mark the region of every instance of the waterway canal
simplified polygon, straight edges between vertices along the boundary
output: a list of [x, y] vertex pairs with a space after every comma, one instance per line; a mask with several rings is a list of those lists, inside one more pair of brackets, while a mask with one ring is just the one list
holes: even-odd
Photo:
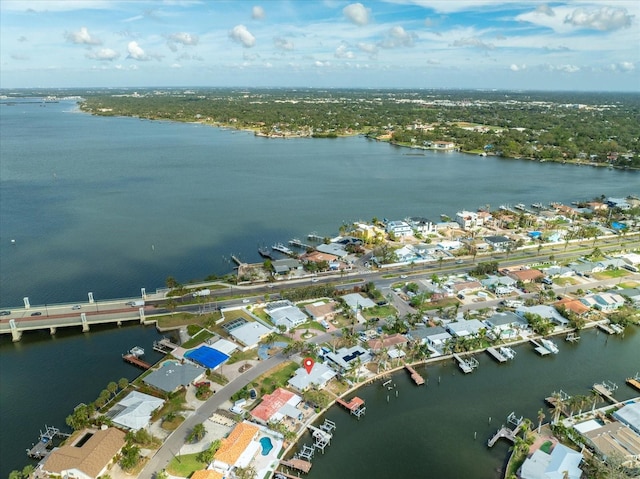
[[[399, 395], [377, 382], [358, 390], [356, 395], [366, 400], [367, 414], [358, 420], [336, 405], [325, 416], [338, 424], [330, 447], [315, 456], [308, 479], [332, 479], [338, 477], [354, 479], [385, 479], [390, 477], [496, 479], [508, 453], [509, 444], [502, 439], [490, 450], [485, 443], [505, 421], [511, 411], [537, 422], [538, 409], [543, 408], [547, 422], [551, 416], [542, 399], [560, 389], [572, 395], [587, 395], [593, 383], [610, 380], [618, 384], [617, 399], [628, 399], [639, 394], [624, 383], [624, 379], [635, 374], [640, 367], [640, 332], [636, 329], [627, 333], [625, 338], [607, 336], [595, 330], [582, 332], [579, 344], [568, 344], [558, 337], [559, 355], [539, 357], [528, 343], [518, 346], [516, 359], [506, 364], [498, 364], [485, 353], [475, 355], [481, 364], [474, 373], [465, 376], [450, 360], [416, 369], [428, 379], [428, 386], [415, 386], [405, 370], [391, 376]], [[305, 437], [306, 443], [311, 444], [311, 438]]]

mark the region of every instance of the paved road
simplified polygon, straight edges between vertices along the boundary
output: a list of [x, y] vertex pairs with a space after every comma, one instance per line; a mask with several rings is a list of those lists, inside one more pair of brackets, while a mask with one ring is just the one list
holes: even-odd
[[282, 354], [277, 354], [259, 363], [231, 381], [206, 401], [175, 430], [165, 441], [138, 476], [139, 479], [151, 479], [156, 472], [164, 469], [185, 442], [186, 438], [195, 425], [202, 423], [212, 415], [224, 402], [229, 400], [233, 394], [272, 368], [286, 360]]

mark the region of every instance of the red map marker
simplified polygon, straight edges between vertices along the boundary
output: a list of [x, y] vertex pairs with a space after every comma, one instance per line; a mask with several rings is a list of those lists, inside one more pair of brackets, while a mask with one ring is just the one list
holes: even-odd
[[314, 361], [312, 358], [307, 358], [303, 360], [303, 365], [308, 374], [310, 374], [315, 362]]

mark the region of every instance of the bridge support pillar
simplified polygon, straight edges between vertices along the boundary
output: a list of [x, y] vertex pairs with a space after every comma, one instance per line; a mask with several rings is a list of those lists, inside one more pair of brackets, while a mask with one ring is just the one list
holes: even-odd
[[139, 308], [140, 322], [142, 325], [145, 321], [145, 312], [143, 307]]
[[86, 314], [85, 313], [81, 313], [82, 328], [82, 332], [89, 332], [90, 330], [90, 328], [86, 318]]
[[55, 327], [50, 327], [49, 330], [50, 328], [50, 333], [52, 336], [56, 334], [57, 328]]
[[118, 327], [122, 326], [122, 321], [117, 321], [117, 325]]
[[30, 309], [30, 302], [29, 297], [24, 297], [23, 300], [25, 309], [27, 310]]
[[12, 340], [13, 342], [17, 342], [21, 340], [21, 338], [22, 332], [17, 329], [17, 324], [16, 326], [15, 320], [11, 319], [9, 323], [11, 330]]

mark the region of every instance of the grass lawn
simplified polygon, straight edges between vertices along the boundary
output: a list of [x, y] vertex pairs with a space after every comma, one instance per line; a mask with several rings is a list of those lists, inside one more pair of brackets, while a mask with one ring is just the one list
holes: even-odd
[[392, 305], [388, 304], [383, 306], [376, 306], [365, 310], [361, 313], [366, 319], [370, 319], [374, 317], [384, 318], [386, 317], [395, 315], [397, 312], [395, 308]]
[[630, 274], [629, 272], [623, 269], [619, 269], [615, 270], [607, 270], [599, 273], [595, 273], [593, 276], [597, 279], [601, 280], [608, 279], [617, 278], [621, 278], [626, 276]]
[[257, 354], [257, 350], [255, 348], [245, 351], [237, 351], [232, 354], [226, 364], [232, 364], [236, 363], [240, 361], [249, 360], [253, 360], [258, 358]]
[[207, 340], [214, 336], [214, 333], [203, 329], [190, 339], [181, 345], [184, 349], [189, 349], [201, 344]]
[[426, 303], [424, 305], [424, 309], [429, 310], [435, 310], [441, 308], [445, 309], [459, 303], [457, 299], [453, 298], [447, 298], [436, 302]]
[[165, 402], [161, 409], [154, 413], [152, 417], [152, 421], [165, 416], [170, 413], [176, 413], [180, 411], [185, 410], [185, 402], [186, 391], [180, 391], [171, 397], [167, 400]]
[[630, 289], [635, 288], [639, 286], [639, 283], [638, 283], [634, 281], [630, 281], [628, 282], [624, 282], [619, 284], [620, 287], [626, 289]]
[[554, 281], [555, 284], [561, 286], [565, 286], [578, 284], [578, 283], [575, 279], [571, 278], [555, 278]]
[[154, 318], [157, 322], [158, 328], [175, 328], [183, 326], [194, 325], [204, 326], [209, 323], [215, 323], [215, 321], [221, 318], [221, 314], [218, 312], [212, 314], [202, 315], [197, 315], [186, 313], [177, 313], [161, 316]]
[[325, 332], [325, 328], [320, 324], [317, 321], [311, 320], [295, 328], [295, 330], [299, 330], [304, 331], [308, 329], [313, 330], [317, 330], [323, 332]]
[[285, 386], [287, 382], [293, 375], [295, 371], [299, 368], [298, 364], [292, 361], [289, 361], [274, 368], [255, 380], [254, 382], [258, 384], [258, 389], [262, 395], [272, 393], [276, 388]]
[[184, 417], [176, 413], [175, 417], [170, 420], [163, 420], [161, 424], [162, 429], [166, 430], [167, 431], [173, 431], [178, 428], [178, 427], [185, 419]]
[[168, 465], [166, 469], [168, 473], [174, 476], [185, 477], [189, 477], [194, 471], [205, 469], [208, 465], [200, 462], [196, 459], [198, 452], [193, 454], [190, 454], [175, 456]]

